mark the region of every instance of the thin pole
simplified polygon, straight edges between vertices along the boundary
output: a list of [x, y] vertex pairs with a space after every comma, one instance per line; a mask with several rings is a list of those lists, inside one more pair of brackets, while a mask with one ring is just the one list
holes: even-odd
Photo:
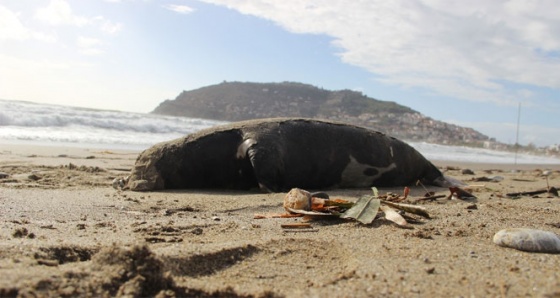
[[517, 126], [516, 133], [515, 152], [515, 158], [514, 162], [516, 166], [517, 164], [517, 157], [519, 146], [519, 134], [520, 120], [521, 102], [519, 102], [518, 109]]

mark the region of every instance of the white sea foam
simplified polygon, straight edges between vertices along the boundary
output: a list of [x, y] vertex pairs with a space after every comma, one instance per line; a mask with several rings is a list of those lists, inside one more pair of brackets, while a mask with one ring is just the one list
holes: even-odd
[[36, 143], [62, 143], [89, 146], [95, 144], [112, 148], [144, 149], [156, 143], [180, 137], [207, 127], [224, 123], [224, 122], [209, 120], [115, 111], [96, 110], [72, 107], [0, 100], [0, 139], [16, 141], [32, 141]]
[[[140, 150], [145, 149], [157, 143], [177, 138], [204, 128], [225, 123], [220, 121], [115, 111], [98, 110], [15, 101], [0, 100], [0, 140], [7, 142], [24, 142], [37, 144], [64, 145], [113, 149], [127, 149]], [[514, 163], [514, 153], [464, 147], [447, 146], [424, 143], [409, 143], [430, 160], [493, 163]], [[560, 159], [524, 154], [518, 154], [516, 163], [525, 164], [560, 164]]]
[[518, 154], [516, 158], [515, 153], [487, 149], [458, 146], [449, 146], [434, 144], [419, 142], [409, 142], [409, 144], [424, 155], [428, 160], [453, 161], [462, 162], [485, 163], [510, 164], [516, 162], [520, 164], [560, 164], [560, 159], [551, 157], [526, 154]]

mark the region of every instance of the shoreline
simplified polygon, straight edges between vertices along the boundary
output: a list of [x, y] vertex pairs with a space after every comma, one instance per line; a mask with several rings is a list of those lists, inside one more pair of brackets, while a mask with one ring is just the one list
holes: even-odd
[[[495, 233], [504, 228], [531, 228], [560, 233], [560, 198], [541, 195], [511, 199], [504, 194], [546, 188], [546, 181], [539, 171], [546, 168], [552, 171], [547, 180], [551, 186], [560, 187], [560, 165], [514, 165], [435, 161], [436, 165], [444, 168], [444, 174], [476, 186], [471, 189], [477, 201], [446, 200], [414, 201], [425, 193], [423, 187], [411, 186], [409, 202], [425, 207], [431, 218], [418, 218], [405, 229], [383, 219], [376, 219], [370, 226], [347, 220], [323, 219], [309, 221], [311, 229], [287, 231], [282, 224], [303, 222], [301, 218], [254, 219], [255, 214], [283, 213], [282, 202], [285, 193], [264, 193], [255, 191], [201, 190], [172, 190], [153, 192], [137, 192], [114, 190], [111, 185], [114, 178], [126, 176], [140, 151], [10, 144], [0, 148], [0, 171], [10, 176], [0, 180], [0, 200], [2, 204], [0, 238], [0, 296], [36, 295], [43, 296], [145, 296], [166, 295], [210, 297], [227, 295], [235, 297], [308, 296], [348, 297], [397, 296], [525, 296], [554, 297], [560, 295], [560, 254], [531, 253], [498, 246], [491, 241]], [[354, 201], [361, 196], [372, 194], [370, 189], [325, 190], [333, 197]], [[501, 182], [472, 182], [473, 177], [498, 175], [504, 178]], [[379, 189], [381, 193], [402, 193], [402, 187]], [[448, 196], [448, 189], [428, 186], [428, 190]], [[475, 175], [462, 174], [461, 169], [474, 170]]]
[[[103, 144], [89, 144], [69, 143], [11, 140], [0, 139], [1, 151], [26, 152], [32, 154], [37, 151], [46, 152], [52, 155], [58, 155], [57, 152], [73, 152], [80, 154], [84, 152], [105, 151], [111, 151], [129, 154], [135, 153], [138, 154], [149, 147], [143, 148], [131, 148], [126, 145], [118, 146]], [[549, 158], [554, 161], [550, 163], [528, 162], [520, 162], [516, 164], [513, 162], [480, 162], [435, 158], [427, 158], [433, 163], [438, 166], [455, 166], [472, 165], [473, 168], [481, 168], [489, 165], [494, 166], [500, 169], [510, 169], [514, 170], [517, 166], [520, 169], [527, 169], [534, 166], [540, 168], [560, 168], [560, 160], [553, 157], [543, 156], [538, 157]], [[495, 151], [501, 153], [511, 153], [509, 152]]]

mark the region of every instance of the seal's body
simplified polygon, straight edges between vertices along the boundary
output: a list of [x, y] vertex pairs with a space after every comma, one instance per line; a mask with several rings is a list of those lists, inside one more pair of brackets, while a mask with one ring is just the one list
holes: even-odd
[[296, 187], [305, 189], [350, 188], [377, 186], [401, 186], [413, 184], [419, 179], [428, 184], [444, 186], [446, 182], [441, 172], [413, 148], [401, 141], [378, 132], [355, 126], [317, 120], [294, 118], [279, 118], [244, 121], [207, 129], [180, 139], [154, 145], [140, 154], [128, 182], [128, 187], [133, 190], [179, 189], [196, 188], [248, 189], [258, 187], [266, 191], [279, 192]]

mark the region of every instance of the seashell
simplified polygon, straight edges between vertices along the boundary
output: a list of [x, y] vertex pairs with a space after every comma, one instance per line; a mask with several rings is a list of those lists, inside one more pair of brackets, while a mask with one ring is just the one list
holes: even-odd
[[472, 194], [458, 187], [449, 187], [451, 194], [450, 198], [454, 199], [458, 199], [468, 201], [474, 201], [478, 198]]
[[121, 190], [124, 188], [128, 181], [129, 177], [127, 176], [123, 178], [116, 178], [112, 181], [112, 185], [114, 189]]
[[518, 249], [518, 250], [530, 252], [551, 253], [560, 253], [560, 238], [555, 233], [541, 230], [521, 228], [510, 228], [498, 231], [493, 238], [494, 243], [500, 246]]
[[490, 177], [486, 177], [492, 182], [500, 182], [504, 180], [504, 177], [502, 176], [488, 176]]
[[286, 195], [284, 199], [283, 207], [290, 213], [290, 209], [311, 211], [312, 200], [312, 196], [310, 192], [297, 188], [292, 188]]

